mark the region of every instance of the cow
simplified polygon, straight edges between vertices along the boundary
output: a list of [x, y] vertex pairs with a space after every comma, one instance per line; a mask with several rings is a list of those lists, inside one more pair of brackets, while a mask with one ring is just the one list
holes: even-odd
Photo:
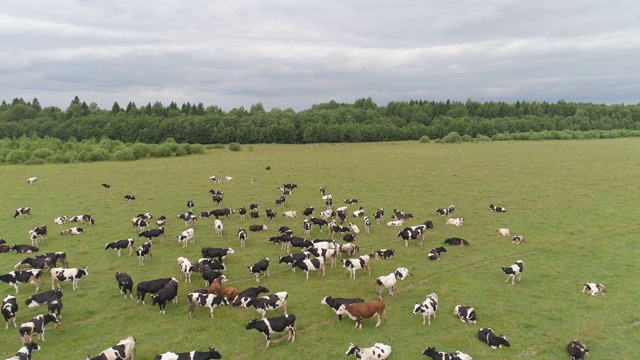
[[352, 234], [356, 235], [360, 233], [360, 230], [357, 225], [353, 224], [354, 223], [349, 223], [348, 226]]
[[118, 258], [119, 257], [121, 256], [121, 250], [124, 249], [129, 249], [129, 257], [133, 252], [133, 247], [134, 241], [133, 237], [128, 239], [118, 240], [105, 244], [104, 250], [112, 249], [116, 250]]
[[266, 210], [265, 208], [265, 213], [268, 218], [273, 222], [275, 221], [275, 218], [277, 214], [278, 213], [274, 211], [269, 208], [267, 208]]
[[369, 217], [368, 216], [364, 216], [363, 220], [363, 224], [365, 229], [365, 233], [370, 233], [371, 223], [371, 221]]
[[147, 228], [148, 226], [149, 225], [147, 220], [142, 219], [135, 217], [131, 219], [133, 231], [141, 231]]
[[125, 299], [126, 299], [127, 293], [128, 290], [129, 294], [129, 295], [131, 299], [133, 298], [132, 291], [134, 283], [131, 277], [127, 274], [123, 272], [118, 271], [115, 275], [116, 280], [121, 294], [123, 294]]
[[240, 217], [241, 220], [245, 220], [245, 218], [247, 211], [245, 207], [243, 206], [238, 209], [238, 213]]
[[[59, 320], [62, 320], [61, 312], [63, 309], [63, 304], [60, 296], [54, 295], [53, 299], [52, 300], [48, 302], [48, 306], [47, 306], [49, 313], [55, 317]], [[56, 323], [55, 325], [56, 329], [60, 323]]]
[[165, 315], [166, 303], [171, 300], [174, 304], [177, 304], [177, 300], [178, 286], [179, 285], [178, 280], [172, 277], [170, 281], [162, 288], [155, 294], [151, 294], [152, 300], [152, 306], [158, 304], [160, 310], [159, 313]]
[[200, 360], [221, 359], [222, 355], [213, 347], [209, 347], [209, 351], [195, 351], [179, 353], [168, 352], [154, 356], [154, 360]]
[[5, 329], [8, 329], [9, 323], [13, 321], [14, 328], [17, 327], [16, 320], [16, 314], [19, 308], [16, 298], [12, 295], [7, 295], [3, 300], [1, 309], [0, 309], [5, 320]]
[[28, 215], [26, 216], [31, 217], [31, 211], [30, 207], [20, 207], [22, 208], [17, 208], [13, 217], [15, 221], [15, 219], [19, 216], [22, 219], [24, 215]]
[[343, 235], [342, 240], [343, 240], [348, 243], [351, 243], [355, 241], [356, 239], [356, 235], [351, 233], [345, 233], [347, 234]]
[[[300, 261], [305, 260], [310, 258], [310, 253], [308, 252], [301, 252], [303, 253], [290, 254], [286, 256], [283, 256], [279, 257], [279, 262], [277, 263], [285, 263], [290, 265], [296, 262], [296, 261]], [[295, 267], [292, 267], [292, 271], [295, 272]]]
[[454, 246], [459, 246], [463, 247], [465, 246], [469, 246], [469, 242], [467, 240], [455, 237], [451, 237], [453, 238], [449, 238], [445, 239], [444, 244], [448, 244]]
[[149, 220], [153, 218], [153, 215], [149, 212], [145, 212], [147, 213], [139, 213], [135, 216], [138, 218], [145, 220]]
[[39, 251], [39, 248], [35, 246], [23, 244], [19, 244], [21, 245], [11, 245], [10, 247], [10, 251], [14, 250], [19, 254], [29, 254], [34, 253]]
[[19, 331], [21, 337], [24, 345], [25, 344], [32, 342], [34, 334], [38, 336], [36, 337], [44, 342], [46, 340], [44, 338], [45, 328], [48, 323], [53, 322], [57, 324], [59, 321], [56, 317], [50, 314], [46, 314], [42, 315], [39, 315], [33, 318], [28, 322], [21, 324]]
[[17, 270], [42, 269], [45, 271], [49, 271], [50, 268], [56, 266], [57, 262], [59, 262], [66, 266], [68, 265], [65, 252], [56, 252], [54, 253], [47, 253], [36, 256], [32, 258], [25, 258], [13, 267]]
[[525, 237], [523, 236], [513, 236], [512, 239], [512, 243], [515, 244], [524, 244], [525, 242]]
[[430, 357], [433, 360], [472, 360], [472, 357], [467, 354], [458, 351], [450, 353], [440, 352], [436, 351], [435, 347], [428, 347], [423, 351], [423, 355]]
[[222, 191], [211, 189], [208, 191], [212, 196], [219, 195], [224, 195], [224, 192]]
[[279, 186], [278, 188], [277, 186], [277, 190], [281, 192], [283, 196], [284, 195], [292, 195], [292, 190], [284, 188], [283, 186]]
[[297, 211], [293, 210], [289, 211], [285, 211], [281, 213], [282, 218], [283, 217], [296, 218], [297, 216]]
[[260, 280], [260, 276], [261, 272], [266, 272], [267, 277], [269, 277], [269, 258], [267, 257], [265, 258], [260, 260], [253, 265], [251, 266], [247, 266], [249, 270], [250, 273], [255, 274], [256, 278], [256, 281], [259, 282]]
[[445, 216], [445, 215], [450, 218], [454, 215], [455, 210], [455, 206], [453, 205], [451, 205], [447, 208], [438, 208], [438, 209], [434, 211], [441, 216]]
[[28, 186], [35, 185], [37, 182], [38, 178], [36, 177], [31, 177], [27, 179], [27, 184]]
[[460, 320], [460, 321], [468, 323], [476, 323], [476, 313], [475, 309], [469, 306], [461, 305], [456, 305], [454, 309], [454, 315], [458, 316]]
[[424, 237], [422, 232], [419, 230], [415, 229], [415, 230], [409, 227], [405, 227], [405, 228], [397, 233], [397, 237], [401, 237], [403, 239], [405, 243], [405, 247], [408, 247], [408, 244], [409, 240], [419, 240], [420, 244], [420, 246], [422, 246]]
[[138, 235], [138, 237], [142, 237], [146, 238], [151, 243], [153, 238], [161, 237], [161, 243], [165, 236], [165, 231], [164, 227], [158, 227], [160, 228], [153, 229], [149, 229], [145, 231], [141, 231]]
[[111, 187], [110, 184], [106, 183], [102, 183], [101, 186], [106, 189], [110, 188]]
[[582, 360], [587, 356], [589, 355], [589, 351], [584, 343], [583, 343], [579, 340], [572, 340], [567, 346], [567, 351], [569, 355], [571, 360]]
[[227, 255], [235, 253], [233, 249], [231, 248], [217, 248], [205, 247], [201, 249], [202, 256], [206, 258], [216, 259], [220, 262], [221, 262], [225, 259]]
[[512, 281], [512, 285], [513, 285], [516, 277], [518, 277], [518, 280], [521, 281], [521, 277], [523, 270], [523, 260], [519, 260], [509, 267], [502, 267], [503, 272], [507, 275], [507, 279], [504, 281], [507, 282], [510, 278]]
[[309, 217], [313, 216], [314, 210], [314, 206], [309, 206], [302, 211], [302, 215], [303, 215], [308, 218]]
[[326, 296], [321, 300], [321, 304], [326, 304], [334, 310], [338, 316], [338, 320], [341, 321], [342, 319], [342, 314], [338, 314], [338, 311], [342, 305], [349, 305], [355, 303], [361, 303], [365, 301], [360, 298], [333, 298], [330, 296]]
[[87, 356], [86, 360], [133, 360], [134, 358], [136, 340], [132, 335], [127, 338], [122, 340], [117, 344], [103, 351], [97, 356], [92, 358], [89, 356]]
[[137, 297], [137, 303], [141, 301], [144, 306], [145, 304], [145, 297], [147, 293], [151, 294], [155, 294], [174, 278], [160, 278], [162, 279], [150, 280], [152, 281], [139, 282], [136, 287]]
[[446, 252], [446, 248], [442, 247], [438, 247], [431, 250], [428, 255], [428, 259], [431, 260], [439, 260], [441, 256], [440, 254], [443, 252]]
[[404, 224], [404, 220], [394, 220], [387, 222], [386, 226], [395, 227], [403, 226]]
[[604, 295], [606, 292], [606, 288], [603, 284], [591, 282], [587, 282], [589, 283], [585, 283], [583, 289], [583, 293], [592, 295], [593, 296], [600, 295]]
[[159, 226], [164, 226], [166, 223], [167, 218], [163, 215], [159, 217], [158, 218], [156, 221], [156, 225]]
[[32, 352], [40, 350], [41, 348], [38, 344], [33, 341], [27, 344], [26, 344], [17, 351], [16, 354], [6, 359], [7, 360], [30, 360]]
[[270, 295], [268, 295], [252, 299], [247, 301], [241, 300], [245, 303], [245, 307], [253, 306], [261, 315], [264, 318], [268, 310], [275, 310], [279, 308], [284, 308], [284, 314], [287, 315], [288, 299], [288, 293], [284, 291]]
[[256, 287], [251, 287], [244, 290], [238, 293], [236, 298], [233, 301], [233, 306], [238, 307], [247, 307], [247, 302], [248, 300], [257, 298], [259, 294], [263, 293], [267, 293], [270, 291], [266, 287], [262, 286]]
[[349, 346], [349, 347], [345, 353], [346, 356], [353, 355], [360, 360], [383, 360], [388, 358], [392, 351], [391, 346], [381, 343], [375, 343], [373, 347], [364, 348], [360, 348], [352, 343]]
[[227, 282], [227, 277], [223, 275], [221, 275], [211, 281], [207, 292], [216, 295], [221, 295], [222, 284], [226, 282]]
[[39, 291], [41, 284], [41, 279], [42, 269], [30, 269], [32, 270], [20, 271], [12, 271], [0, 276], [0, 282], [4, 282], [11, 286], [15, 288], [17, 294], [19, 293], [18, 284], [24, 284], [28, 283], [32, 284], [36, 286], [36, 292]]
[[393, 209], [393, 214], [394, 214], [392, 219], [405, 221], [413, 218], [413, 215], [410, 213], [405, 213], [396, 209]]
[[233, 179], [233, 177], [231, 176], [225, 176], [225, 180], [228, 181], [234, 180]]
[[510, 230], [507, 228], [498, 228], [495, 230], [497, 234], [504, 236], [510, 236]]
[[376, 279], [377, 295], [380, 300], [382, 299], [382, 293], [384, 289], [389, 289], [389, 295], [393, 296], [393, 293], [397, 280], [403, 280], [412, 274], [410, 274], [409, 270], [403, 267], [398, 267], [394, 272], [389, 274], [385, 276], [381, 276]]
[[216, 233], [217, 236], [222, 236], [223, 234], [223, 229], [224, 227], [222, 221], [218, 219], [215, 219], [214, 224], [214, 226]]
[[[331, 268], [335, 267], [336, 265], [337, 258], [338, 252], [335, 248], [336, 247], [326, 248], [319, 248], [313, 247], [308, 250], [312, 254], [316, 257], [322, 257], [325, 261], [326, 264], [327, 258], [331, 263]], [[312, 245], [317, 245], [317, 243]]]
[[216, 203], [216, 207], [217, 205], [218, 207], [223, 200], [223, 196], [219, 195], [213, 195], [212, 193], [212, 201]]
[[136, 199], [137, 198], [133, 195], [129, 194], [125, 194], [124, 197], [127, 201], [132, 201]]
[[191, 274], [194, 268], [192, 264], [187, 258], [183, 257], [178, 257], [177, 260], [178, 267], [180, 271], [180, 276], [181, 278], [184, 274], [185, 280], [185, 282], [191, 282]]
[[495, 204], [490, 204], [489, 207], [490, 210], [496, 212], [506, 212], [507, 210], [506, 208], [498, 206], [493, 205]]
[[364, 215], [364, 208], [362, 207], [358, 207], [360, 208], [352, 213], [353, 217], [363, 217]]
[[247, 233], [245, 229], [244, 228], [240, 228], [238, 231], [237, 235], [240, 241], [240, 245], [241, 247], [245, 247], [245, 243], [247, 239]]
[[248, 330], [255, 329], [263, 333], [267, 339], [266, 347], [269, 347], [272, 333], [279, 333], [288, 330], [289, 332], [287, 337], [287, 341], [294, 342], [296, 333], [295, 324], [296, 316], [292, 314], [288, 314], [277, 317], [265, 318], [261, 320], [253, 319], [244, 327]]
[[144, 260], [148, 257], [153, 258], [151, 250], [152, 243], [148, 241], [144, 243], [136, 250], [136, 252], [138, 259], [138, 265], [144, 265]]
[[286, 201], [286, 197], [283, 195], [282, 194], [280, 198], [275, 200], [275, 204], [280, 206], [284, 206], [284, 204]]
[[350, 232], [351, 229], [349, 227], [338, 225], [338, 224], [334, 219], [332, 222], [328, 224], [329, 229], [329, 233], [332, 239], [337, 232], [342, 237], [344, 233]]
[[267, 230], [267, 226], [263, 224], [264, 225], [251, 225], [249, 226], [249, 230], [253, 232], [262, 232], [263, 230]]
[[[4, 243], [0, 243], [0, 253], [5, 253], [9, 252], [13, 250], [11, 246], [7, 245]], [[5, 241], [1, 239], [0, 239], [0, 240]]]
[[503, 346], [510, 347], [510, 343], [505, 335], [497, 336], [491, 328], [481, 328], [478, 332], [478, 339], [488, 345], [493, 349], [497, 349]]
[[324, 276], [326, 267], [325, 268], [325, 263], [324, 258], [320, 257], [320, 258], [301, 260], [302, 261], [297, 261], [291, 264], [292, 268], [297, 267], [305, 271], [306, 275], [307, 280], [309, 276], [309, 271], [322, 270], [322, 276]]
[[338, 208], [336, 211], [336, 215], [339, 220], [340, 224], [342, 224], [346, 221], [347, 215], [346, 211], [346, 207], [345, 206], [345, 210], [341, 210], [341, 208]]
[[213, 216], [217, 219], [222, 216], [223, 216], [228, 219], [230, 215], [234, 214], [235, 212], [235, 210], [231, 208], [220, 208], [222, 209], [217, 209], [213, 210], [210, 212], [211, 216]]
[[89, 276], [88, 268], [84, 267], [82, 269], [78, 268], [54, 268], [50, 269], [51, 275], [52, 290], [54, 290], [56, 285], [60, 290], [60, 282], [71, 281], [72, 283], [72, 290], [76, 290], [78, 287], [78, 281], [84, 276]]
[[82, 214], [84, 215], [80, 215], [74, 216], [70, 218], [69, 219], [70, 222], [82, 222], [84, 227], [85, 226], [86, 226], [88, 222], [92, 226], [95, 222], [93, 218], [90, 214]]
[[430, 326], [430, 318], [432, 314], [435, 320], [436, 316], [436, 313], [438, 305], [438, 296], [434, 293], [430, 293], [426, 298], [421, 304], [415, 304], [414, 307], [413, 314], [415, 315], [419, 313], [423, 315], [423, 324], [424, 326], [427, 319]]
[[219, 306], [225, 305], [229, 305], [229, 302], [226, 297], [222, 296], [218, 296], [213, 294], [189, 293], [187, 297], [189, 304], [189, 314], [190, 318], [195, 316], [195, 311], [194, 313], [196, 307], [208, 307], [210, 310], [210, 315], [211, 319], [214, 319], [214, 309]]
[[464, 218], [448, 218], [446, 224], [453, 225], [459, 227], [459, 226], [463, 226]]
[[30, 237], [32, 241], [32, 245], [35, 246], [40, 242], [46, 239], [48, 231], [47, 232], [47, 227], [46, 225], [42, 225], [40, 226], [33, 228], [35, 229], [29, 231]]
[[382, 208], [380, 208], [376, 210], [376, 211], [373, 215], [375, 219], [377, 224], [379, 224], [383, 221], [384, 217], [384, 209]]
[[356, 269], [368, 269], [369, 276], [371, 273], [369, 263], [370, 255], [363, 255], [355, 259], [342, 260], [343, 266], [350, 272], [349, 278], [355, 280]]
[[192, 200], [188, 200], [187, 203], [187, 208], [189, 212], [192, 212], [194, 207], [194, 202]]
[[375, 259], [378, 260], [390, 259], [394, 254], [394, 249], [383, 249], [372, 252], [369, 256]]
[[177, 215], [177, 217], [185, 222], [185, 228], [188, 228], [190, 224], [194, 227], [198, 226], [197, 225], [197, 218], [193, 213], [189, 212], [186, 213]]
[[377, 322], [375, 326], [376, 328], [380, 326], [382, 321], [382, 316], [385, 311], [385, 303], [381, 300], [376, 300], [367, 302], [348, 304], [350, 305], [341, 305], [337, 312], [338, 315], [346, 315], [350, 318], [355, 321], [355, 327], [362, 329], [362, 319], [377, 316]]
[[324, 192], [324, 191], [320, 193], [322, 193], [321, 200], [327, 201], [326, 200], [332, 199], [332, 194], [330, 193], [331, 194], [326, 194], [325, 196]]
[[54, 223], [60, 225], [61, 225], [65, 224], [67, 220], [67, 216], [59, 216], [54, 219]]
[[187, 247], [190, 241], [193, 245], [195, 240], [194, 237], [195, 237], [194, 230], [193, 228], [188, 228], [190, 229], [185, 230], [179, 235], [177, 237], [178, 242], [183, 244], [183, 247]]
[[84, 232], [84, 228], [80, 227], [73, 227], [63, 230], [61, 233], [61, 235], [66, 236], [70, 236], [82, 234]]
[[36, 307], [44, 305], [50, 302], [55, 298], [61, 298], [63, 294], [62, 289], [56, 289], [54, 290], [50, 290], [37, 294], [33, 295], [29, 297], [25, 300], [25, 304], [29, 307]]

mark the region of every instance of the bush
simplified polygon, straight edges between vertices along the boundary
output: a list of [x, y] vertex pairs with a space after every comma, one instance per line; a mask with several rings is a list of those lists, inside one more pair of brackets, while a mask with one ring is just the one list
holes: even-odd
[[156, 158], [165, 157], [169, 157], [173, 154], [170, 148], [164, 144], [155, 147], [150, 151], [150, 155], [153, 157], [158, 157]]
[[133, 152], [130, 148], [127, 148], [119, 150], [112, 154], [112, 159], [116, 161], [130, 161], [135, 160], [135, 157]]
[[442, 140], [443, 143], [457, 143], [461, 142], [461, 137], [458, 133], [454, 131], [455, 132], [451, 132], [445, 136]]
[[461, 141], [464, 142], [472, 142], [473, 140], [473, 139], [470, 135], [466, 134], [465, 135], [461, 137]]
[[110, 159], [110, 154], [108, 150], [102, 148], [96, 147], [90, 153], [90, 161], [106, 161]]
[[188, 155], [188, 151], [186, 150], [184, 146], [179, 146], [176, 148], [175, 155], [178, 156], [183, 156]]
[[33, 157], [41, 159], [45, 159], [48, 157], [52, 156], [54, 153], [53, 151], [47, 148], [42, 148], [35, 150], [32, 155], [34, 156]]
[[425, 135], [423, 136], [419, 139], [420, 144], [421, 143], [429, 143], [430, 141], [429, 137], [427, 135]]
[[199, 144], [194, 144], [190, 145], [189, 153], [191, 154], [203, 154], [205, 149], [203, 145]]
[[237, 152], [237, 151], [241, 151], [241, 145], [239, 143], [235, 142], [229, 144], [229, 150]]
[[6, 158], [6, 162], [12, 164], [21, 164], [23, 163], [30, 158], [30, 154], [29, 151], [25, 150], [13, 150], [8, 154]]
[[143, 143], [135, 143], [130, 147], [132, 151], [135, 158], [136, 159], [144, 158], [148, 156], [149, 150], [149, 146]]
[[39, 165], [44, 164], [46, 163], [45, 159], [39, 158], [31, 158], [23, 162], [24, 165]]
[[211, 149], [223, 149], [226, 147], [222, 144], [211, 144], [206, 146], [208, 147], [206, 148]]
[[485, 135], [481, 134], [477, 134], [475, 138], [475, 141], [478, 142], [482, 142], [491, 141], [491, 138]]

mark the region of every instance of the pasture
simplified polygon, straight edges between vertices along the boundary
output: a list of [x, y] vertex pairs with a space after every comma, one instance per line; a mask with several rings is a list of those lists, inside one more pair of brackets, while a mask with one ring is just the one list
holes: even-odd
[[[633, 358], [640, 335], [638, 247], [637, 205], [640, 201], [640, 139], [612, 140], [466, 143], [453, 145], [421, 144], [414, 142], [387, 143], [244, 146], [241, 152], [218, 149], [187, 157], [64, 165], [0, 166], [0, 236], [10, 244], [30, 244], [28, 231], [44, 223], [50, 235], [40, 246], [40, 252], [66, 251], [71, 267], [87, 266], [91, 275], [78, 281], [79, 290], [71, 291], [71, 283], [62, 283], [64, 309], [60, 328], [47, 327], [46, 341], [32, 359], [83, 359], [90, 353], [92, 357], [130, 335], [136, 337], [136, 359], [152, 359], [155, 354], [217, 348], [225, 359], [341, 359], [351, 342], [367, 348], [378, 341], [392, 346], [391, 359], [420, 359], [427, 345], [448, 353], [459, 349], [477, 359], [567, 359], [565, 347], [573, 339], [583, 340], [594, 359]], [[285, 334], [275, 334], [268, 349], [263, 334], [244, 328], [251, 318], [261, 318], [254, 309], [217, 307], [211, 320], [207, 309], [196, 309], [196, 318], [188, 318], [186, 293], [205, 285], [199, 274], [193, 274], [191, 284], [180, 280], [178, 305], [166, 304], [166, 315], [160, 315], [148, 298], [146, 306], [121, 297], [115, 279], [116, 270], [126, 272], [137, 282], [179, 275], [175, 260], [181, 255], [196, 262], [202, 247], [231, 247], [236, 251], [225, 260], [228, 284], [241, 290], [258, 284], [246, 267], [267, 256], [271, 260], [269, 277], [261, 276], [260, 283], [272, 292], [289, 292], [289, 313], [297, 315], [295, 344], [287, 343]], [[349, 206], [349, 219], [362, 229], [356, 240], [362, 255], [384, 248], [396, 249], [392, 260], [371, 260], [371, 277], [360, 269], [353, 281], [345, 268], [327, 268], [326, 277], [311, 271], [308, 281], [301, 270], [294, 272], [276, 260], [286, 252], [266, 240], [282, 225], [290, 226], [298, 236], [303, 236], [301, 210], [313, 204], [317, 218], [325, 206], [318, 190], [322, 185], [334, 198], [333, 210], [344, 205], [341, 200], [354, 197], [360, 202]], [[361, 331], [346, 316], [340, 323], [332, 310], [319, 302], [325, 296], [376, 299], [375, 278], [403, 266], [413, 275], [397, 284], [393, 298], [384, 293], [386, 316], [379, 328], [374, 329], [375, 319], [364, 319]], [[186, 200], [195, 201], [195, 212], [217, 209], [208, 191], [212, 189], [225, 191], [221, 207], [239, 208], [254, 203], [260, 204], [260, 218], [240, 220], [238, 213], [223, 219], [223, 237], [216, 236], [212, 219], [199, 219], [195, 233], [195, 245], [184, 249], [176, 238], [186, 227], [176, 216], [187, 211]], [[136, 257], [103, 250], [107, 242], [134, 237], [136, 248], [143, 242], [132, 229], [131, 218], [142, 212], [167, 216], [166, 239], [153, 241], [152, 259], [140, 267]], [[395, 228], [373, 222], [371, 234], [365, 234], [361, 219], [350, 216], [361, 205], [370, 218], [377, 208], [385, 208], [385, 223], [391, 219], [393, 208], [414, 214], [409, 226], [432, 220], [436, 227], [427, 231], [423, 247], [412, 241], [406, 249]], [[60, 231], [76, 224], [55, 225], [55, 216], [91, 214], [96, 221], [77, 236], [60, 236]], [[434, 291], [440, 299], [436, 319], [423, 326], [421, 315], [412, 315], [413, 306]], [[23, 301], [34, 292], [34, 285], [19, 285], [17, 326], [46, 311], [46, 307], [27, 308]], [[477, 339], [477, 330], [487, 326], [508, 337], [512, 347], [494, 350]], [[9, 357], [21, 347], [18, 331], [11, 326], [8, 330], [0, 329], [0, 358]], [[427, 253], [453, 235], [470, 241], [469, 248], [449, 247], [439, 261], [427, 261]], [[512, 265], [517, 259], [525, 263], [522, 281], [510, 285], [500, 267]], [[450, 226], [434, 210], [455, 203], [457, 217], [465, 218], [463, 227]], [[477, 324], [462, 323], [452, 312], [458, 303], [476, 308]], [[0, 274], [8, 273], [26, 254], [0, 253]], [[248, 234], [247, 247], [240, 248], [236, 232], [253, 224], [267, 224], [267, 231]], [[608, 294], [595, 297], [582, 294], [582, 285], [589, 281], [604, 283]], [[275, 189], [284, 183], [298, 184], [282, 208], [274, 203], [281, 194]], [[512, 235], [525, 235], [526, 243], [514, 246], [510, 238], [496, 234], [495, 228], [510, 228]], [[13, 220], [13, 213], [18, 207], [32, 207], [32, 217]], [[0, 299], [15, 292], [12, 287], [0, 282]], [[311, 238], [328, 238], [328, 231], [313, 227]], [[233, 175], [233, 180], [215, 184], [208, 177], [215, 174], [219, 178]], [[267, 207], [279, 212], [273, 224], [264, 214]], [[494, 213], [488, 209], [490, 203], [507, 208], [506, 213]], [[280, 217], [285, 210], [297, 210], [298, 218]], [[50, 289], [50, 275], [44, 273], [42, 291]], [[27, 187], [26, 180], [37, 175], [39, 183]], [[134, 194], [137, 200], [125, 201], [124, 194]], [[282, 315], [281, 308], [266, 316]]]

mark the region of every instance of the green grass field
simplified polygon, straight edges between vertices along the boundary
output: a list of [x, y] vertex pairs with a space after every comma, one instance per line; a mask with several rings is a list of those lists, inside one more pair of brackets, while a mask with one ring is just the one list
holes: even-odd
[[[592, 359], [634, 359], [640, 336], [637, 302], [640, 297], [636, 210], [639, 201], [640, 139], [579, 141], [470, 143], [453, 145], [421, 144], [414, 142], [388, 143], [244, 146], [240, 153], [218, 148], [196, 156], [118, 163], [112, 162], [64, 165], [0, 166], [0, 197], [2, 201], [0, 236], [10, 243], [29, 243], [28, 230], [45, 223], [50, 233], [40, 252], [67, 251], [71, 267], [87, 266], [91, 276], [80, 280], [78, 291], [71, 291], [71, 283], [63, 283], [63, 319], [61, 328], [48, 327], [42, 348], [32, 359], [84, 359], [88, 353], [94, 356], [132, 334], [137, 339], [136, 359], [153, 359], [154, 354], [218, 348], [225, 359], [341, 359], [351, 341], [365, 348], [379, 341], [393, 346], [392, 359], [418, 359], [427, 345], [446, 352], [461, 350], [476, 359], [567, 359], [565, 347], [572, 339], [580, 339], [589, 347]], [[377, 208], [385, 208], [387, 222], [394, 208], [414, 214], [411, 226], [431, 219], [435, 224], [422, 247], [412, 242], [406, 249], [395, 228], [374, 224], [370, 233], [357, 235], [362, 255], [381, 248], [395, 248], [394, 259], [371, 262], [371, 277], [360, 271], [352, 281], [344, 268], [328, 268], [325, 278], [311, 272], [308, 280], [276, 261], [285, 252], [266, 240], [283, 224], [292, 227], [296, 235], [302, 236], [302, 218], [286, 219], [279, 216], [282, 211], [315, 206], [317, 216], [325, 207], [317, 188], [321, 186], [334, 195], [334, 210], [347, 198], [357, 198], [360, 203], [348, 206], [350, 212], [362, 206], [370, 217]], [[196, 318], [188, 319], [186, 293], [205, 284], [197, 273], [190, 284], [180, 283], [178, 305], [168, 304], [166, 315], [158, 315], [158, 308], [121, 297], [114, 278], [115, 271], [125, 271], [137, 282], [177, 275], [176, 257], [185, 256], [195, 263], [203, 246], [232, 247], [237, 252], [226, 259], [228, 284], [241, 290], [257, 284], [247, 266], [266, 256], [271, 259], [270, 276], [259, 282], [272, 292], [289, 291], [289, 312], [297, 315], [297, 337], [294, 344], [284, 342], [284, 334], [276, 334], [269, 349], [261, 333], [244, 327], [258, 313], [252, 309], [217, 307], [213, 321], [205, 309], [196, 309]], [[319, 303], [323, 296], [375, 298], [375, 277], [388, 274], [401, 265], [410, 269], [413, 276], [397, 284], [395, 297], [384, 296], [387, 312], [383, 325], [374, 330], [375, 319], [365, 320], [360, 331], [348, 317], [339, 322], [330, 308]], [[198, 212], [215, 208], [208, 191], [212, 188], [226, 192], [221, 207], [261, 205], [260, 218], [241, 221], [237, 214], [224, 221], [224, 237], [215, 237], [212, 219], [202, 219], [196, 228], [196, 245], [183, 249], [175, 237], [186, 227], [176, 216], [186, 211], [186, 201], [192, 199]], [[113, 250], [103, 251], [105, 243], [134, 236], [130, 220], [141, 211], [169, 217], [164, 242], [154, 242], [152, 260], [138, 267], [136, 255], [117, 257]], [[97, 222], [78, 237], [62, 237], [59, 232], [74, 224], [54, 225], [54, 217], [89, 213]], [[438, 318], [423, 327], [422, 317], [410, 314], [415, 303], [422, 302], [431, 291], [439, 294]], [[492, 350], [475, 336], [479, 327], [491, 327], [511, 340], [511, 348]], [[449, 248], [439, 261], [427, 261], [427, 252], [453, 235], [470, 241], [470, 248]], [[23, 301], [34, 292], [34, 285], [20, 285], [18, 325], [46, 311], [46, 307], [27, 308]], [[16, 328], [0, 329], [0, 358], [14, 354], [22, 345]], [[500, 268], [520, 259], [526, 264], [521, 281], [512, 286]], [[465, 218], [464, 227], [449, 226], [434, 210], [455, 203], [457, 216]], [[452, 312], [457, 303], [475, 307], [478, 315], [478, 324], [461, 323]], [[250, 233], [246, 248], [240, 249], [236, 230], [254, 224], [268, 224], [263, 234]], [[285, 182], [299, 185], [282, 209], [276, 205], [277, 187]], [[582, 285], [589, 280], [606, 284], [609, 293], [595, 298], [581, 293]], [[25, 255], [0, 254], [0, 273], [8, 273]], [[510, 228], [512, 235], [526, 236], [525, 245], [516, 245], [493, 231], [500, 226]], [[32, 207], [33, 217], [21, 220], [12, 218], [17, 207]], [[267, 206], [279, 212], [275, 223], [269, 223], [263, 212]], [[207, 177], [233, 175], [232, 181], [214, 185]], [[487, 207], [491, 203], [508, 208], [506, 213], [492, 213]], [[0, 297], [15, 293], [12, 287], [0, 283]], [[26, 178], [37, 175], [38, 185], [27, 187]], [[329, 237], [314, 227], [311, 238]], [[49, 274], [45, 274], [42, 290], [50, 289]], [[138, 199], [128, 203], [122, 196], [133, 193]], [[363, 230], [362, 219], [351, 219]], [[109, 190], [99, 186], [104, 182], [112, 184]], [[267, 316], [282, 315], [281, 309]]]

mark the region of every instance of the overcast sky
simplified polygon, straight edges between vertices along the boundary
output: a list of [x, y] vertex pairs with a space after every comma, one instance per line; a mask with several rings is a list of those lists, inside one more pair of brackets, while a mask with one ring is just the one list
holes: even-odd
[[24, 0], [3, 2], [0, 11], [0, 99], [9, 102], [17, 96], [29, 101], [37, 97], [43, 107], [54, 105], [66, 109], [74, 96], [109, 110], [116, 100], [122, 107], [132, 100], [139, 106], [160, 101], [167, 106], [170, 101], [216, 105], [226, 111], [242, 106], [248, 109], [260, 101], [266, 110], [292, 108], [297, 111], [332, 100], [352, 104], [357, 98], [370, 97], [381, 107], [392, 101], [424, 100], [531, 101], [564, 101], [640, 104], [640, 1], [497, 0], [340, 0], [256, 1], [252, 0], [202, 1], [185, 0], [123, 1]]

